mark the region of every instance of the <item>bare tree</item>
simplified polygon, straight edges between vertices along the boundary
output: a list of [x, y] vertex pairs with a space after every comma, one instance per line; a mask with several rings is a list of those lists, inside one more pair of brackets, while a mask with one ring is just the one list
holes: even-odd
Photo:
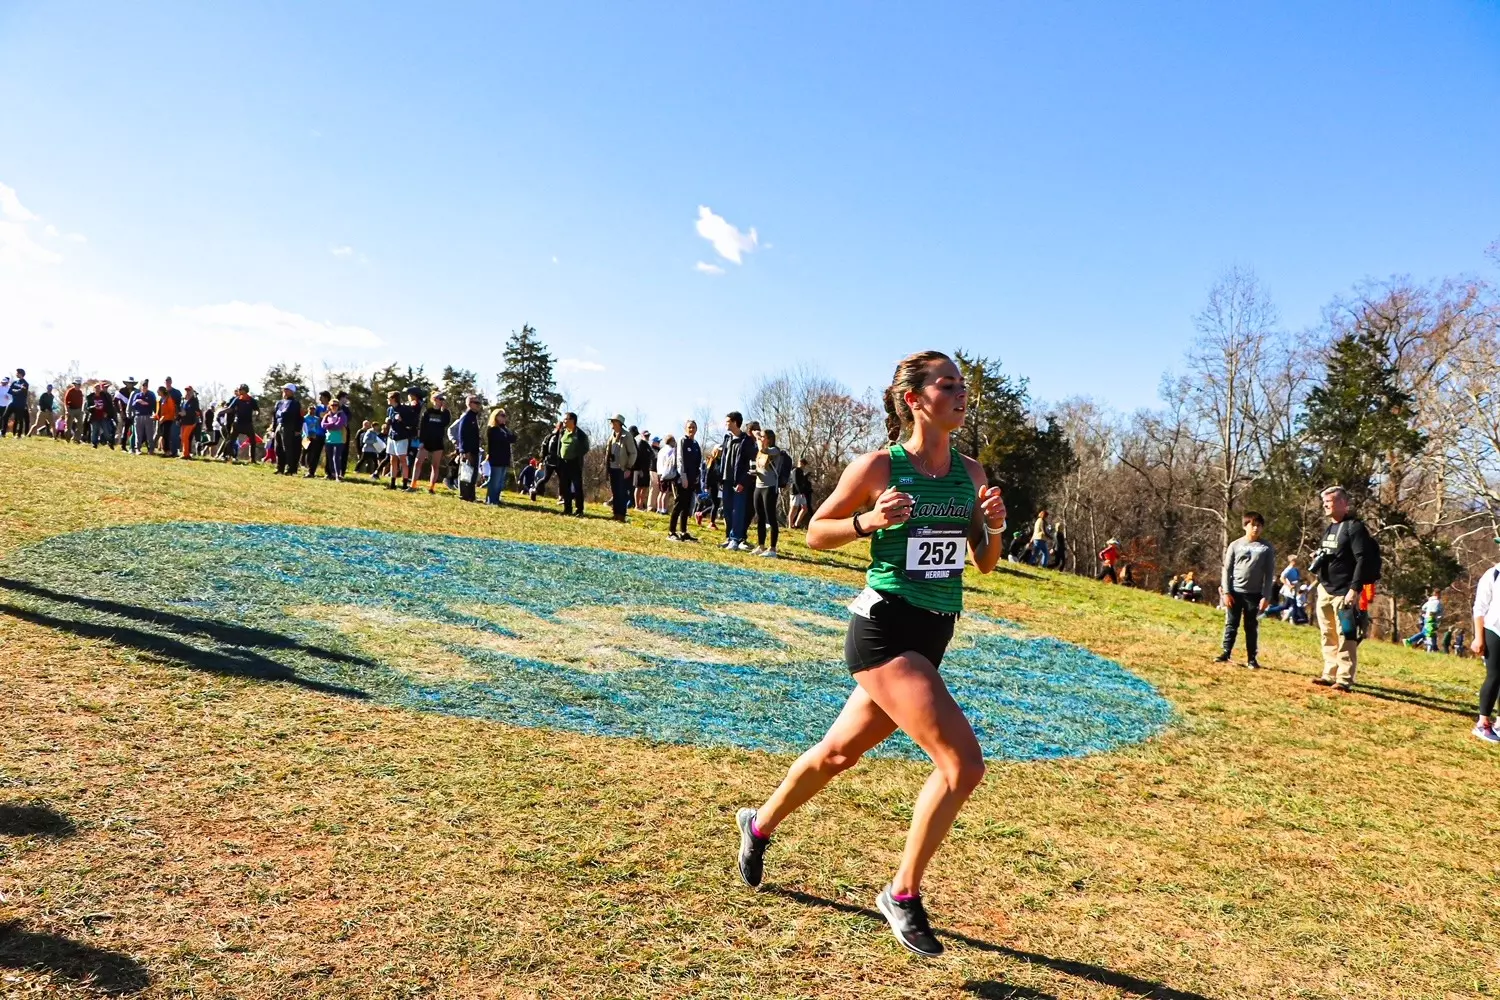
[[[1195, 417], [1191, 423], [1196, 436], [1211, 451], [1213, 505], [1203, 508], [1219, 520], [1221, 543], [1227, 546], [1236, 503], [1265, 456], [1274, 423], [1271, 389], [1274, 373], [1285, 370], [1276, 307], [1252, 270], [1233, 268], [1225, 272], [1209, 290], [1208, 301], [1196, 319], [1198, 339], [1187, 354], [1184, 388]], [[1292, 387], [1278, 385], [1278, 398]]]
[[777, 444], [795, 460], [807, 459], [815, 490], [815, 501], [830, 492], [844, 466], [854, 457], [877, 446], [883, 411], [869, 398], [856, 398], [846, 386], [814, 369], [801, 367], [763, 378], [752, 393], [748, 416], [777, 431]]

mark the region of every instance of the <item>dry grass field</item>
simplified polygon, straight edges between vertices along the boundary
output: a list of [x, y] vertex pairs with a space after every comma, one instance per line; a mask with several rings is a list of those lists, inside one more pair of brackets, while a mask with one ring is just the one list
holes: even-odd
[[[1110, 656], [1153, 684], [1176, 708], [1174, 724], [1150, 741], [1111, 753], [1058, 761], [996, 762], [933, 867], [926, 894], [949, 953], [931, 962], [901, 952], [872, 908], [898, 856], [908, 809], [927, 769], [909, 760], [869, 760], [784, 826], [772, 848], [764, 891], [747, 891], [735, 876], [733, 810], [762, 797], [786, 768], [786, 756], [524, 728], [389, 705], [224, 668], [189, 627], [169, 649], [35, 615], [18, 590], [30, 547], [56, 535], [115, 524], [192, 521], [328, 525], [506, 539], [748, 564], [744, 556], [666, 542], [662, 517], [562, 519], [548, 504], [508, 503], [499, 510], [361, 485], [277, 478], [267, 469], [178, 462], [5, 438], [0, 450], [0, 995], [227, 998], [468, 997], [1203, 998], [1440, 998], [1500, 995], [1500, 847], [1494, 811], [1500, 756], [1468, 735], [1478, 663], [1369, 644], [1353, 696], [1309, 687], [1318, 660], [1313, 630], [1267, 625], [1260, 673], [1212, 664], [1221, 620], [1212, 610], [1032, 569], [969, 577], [971, 606]], [[852, 584], [862, 553], [811, 554], [792, 537], [776, 570]], [[152, 552], [137, 567], [143, 604], [172, 556]]]

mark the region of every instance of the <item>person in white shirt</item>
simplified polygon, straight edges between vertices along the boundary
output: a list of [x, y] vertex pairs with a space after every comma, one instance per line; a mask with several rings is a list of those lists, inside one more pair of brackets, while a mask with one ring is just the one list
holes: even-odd
[[1490, 743], [1500, 743], [1500, 736], [1495, 729], [1495, 715], [1497, 698], [1500, 694], [1500, 625], [1500, 563], [1482, 573], [1477, 585], [1473, 609], [1474, 637], [1470, 648], [1474, 653], [1483, 657], [1485, 662], [1486, 676], [1479, 692], [1478, 720], [1473, 730], [1473, 736]]

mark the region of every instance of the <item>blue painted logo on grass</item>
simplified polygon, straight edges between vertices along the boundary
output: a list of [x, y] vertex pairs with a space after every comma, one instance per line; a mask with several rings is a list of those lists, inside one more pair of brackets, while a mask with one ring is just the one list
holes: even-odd
[[[100, 637], [200, 669], [266, 678], [413, 708], [584, 733], [796, 753], [823, 735], [854, 685], [842, 662], [842, 637], [854, 589], [800, 576], [603, 550], [337, 528], [193, 523], [113, 527], [59, 536], [18, 553], [0, 587], [0, 611], [82, 636]], [[1148, 683], [1090, 651], [985, 616], [965, 614], [942, 668], [991, 759], [1048, 759], [1106, 751], [1146, 739], [1169, 723], [1172, 708]], [[874, 751], [877, 756], [918, 758], [921, 752], [900, 734]]]

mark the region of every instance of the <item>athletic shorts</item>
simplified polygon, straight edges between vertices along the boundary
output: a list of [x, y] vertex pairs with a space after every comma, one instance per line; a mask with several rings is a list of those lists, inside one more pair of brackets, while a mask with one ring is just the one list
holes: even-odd
[[442, 444], [435, 445], [424, 442], [420, 445], [420, 450], [427, 452], [430, 457], [441, 458], [445, 449]]
[[907, 652], [918, 652], [938, 668], [952, 638], [957, 617], [920, 608], [895, 595], [881, 594], [882, 598], [870, 610], [870, 618], [852, 613], [845, 640], [845, 660], [851, 674], [877, 666]]
[[645, 488], [650, 486], [651, 474], [646, 471], [637, 471], [633, 473], [634, 479], [634, 486], [638, 488]]
[[406, 439], [399, 439], [393, 438], [387, 441], [387, 453], [392, 456], [404, 456], [408, 454], [409, 446], [409, 441]]
[[803, 509], [809, 507], [809, 498], [801, 494], [793, 494], [790, 503], [790, 510], [794, 510]]

